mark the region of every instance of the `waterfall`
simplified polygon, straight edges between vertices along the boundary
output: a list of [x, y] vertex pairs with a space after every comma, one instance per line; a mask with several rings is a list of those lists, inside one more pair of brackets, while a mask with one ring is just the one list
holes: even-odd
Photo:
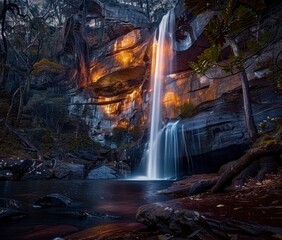
[[[162, 113], [163, 85], [165, 81], [166, 75], [172, 71], [173, 45], [173, 32], [175, 28], [174, 23], [175, 16], [174, 15], [174, 9], [172, 9], [163, 18], [160, 24], [158, 31], [157, 30], [154, 37], [153, 50], [153, 57], [151, 73], [152, 93], [152, 99], [150, 131], [150, 136], [148, 149], [147, 162], [147, 178], [150, 179], [169, 178], [172, 177], [169, 168], [170, 164], [168, 165], [169, 159], [162, 159], [161, 155], [162, 151], [161, 140], [163, 134], [161, 129], [163, 124]], [[174, 167], [174, 168], [176, 172], [177, 167]], [[173, 173], [173, 177], [177, 177]]]

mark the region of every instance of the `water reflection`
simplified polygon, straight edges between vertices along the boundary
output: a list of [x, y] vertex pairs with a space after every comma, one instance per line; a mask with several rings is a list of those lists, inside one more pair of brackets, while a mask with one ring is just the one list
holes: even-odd
[[[18, 239], [21, 234], [28, 231], [38, 225], [49, 225], [70, 224], [82, 230], [91, 227], [106, 223], [128, 221], [135, 221], [135, 216], [138, 206], [152, 202], [167, 200], [168, 197], [156, 194], [157, 191], [167, 187], [172, 183], [168, 181], [129, 181], [97, 180], [95, 181], [50, 181], [0, 182], [0, 197], [11, 198], [22, 201], [28, 204], [28, 218], [15, 221], [5, 222], [1, 222], [0, 227], [0, 239]], [[53, 193], [58, 193], [67, 196], [75, 201], [67, 208], [53, 208], [39, 209], [31, 207], [38, 198]], [[85, 211], [93, 216], [89, 218], [81, 218], [76, 213], [80, 211]]]

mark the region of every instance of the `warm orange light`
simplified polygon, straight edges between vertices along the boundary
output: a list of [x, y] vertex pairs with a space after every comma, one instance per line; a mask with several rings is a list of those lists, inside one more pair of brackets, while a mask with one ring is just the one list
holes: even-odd
[[96, 70], [92, 70], [91, 77], [91, 81], [94, 82], [98, 81], [105, 73], [104, 74], [104, 69], [102, 68]]
[[129, 126], [129, 121], [126, 119], [120, 119], [122, 120], [118, 121], [117, 127], [124, 128], [128, 128]]
[[[113, 116], [114, 115], [118, 112], [120, 106], [120, 102], [116, 103], [111, 103], [103, 105], [101, 105], [101, 109], [103, 112], [104, 113], [109, 117]], [[108, 98], [104, 97], [106, 98], [101, 98], [97, 101], [98, 103], [109, 102], [113, 101], [113, 98]]]
[[179, 110], [178, 106], [179, 107], [181, 103], [179, 96], [176, 93], [172, 92], [167, 92], [164, 97], [163, 100], [163, 104], [165, 108], [165, 116], [170, 119], [175, 118], [179, 115]]
[[125, 67], [129, 66], [134, 60], [134, 57], [132, 52], [128, 50], [124, 51], [122, 51], [116, 54], [115, 59], [119, 64]]
[[114, 46], [114, 50], [116, 51], [122, 49], [132, 47], [135, 43], [135, 38], [130, 36], [126, 36], [124, 37], [120, 40], [117, 40]]
[[103, 112], [109, 117], [113, 116], [114, 115], [115, 115], [119, 108], [120, 104], [121, 103], [115, 103], [111, 104], [103, 105], [102, 108]]
[[167, 92], [164, 97], [163, 99], [163, 103], [166, 108], [172, 106], [176, 106], [176, 107], [180, 106], [181, 101], [180, 100], [179, 96], [176, 93], [172, 92]]

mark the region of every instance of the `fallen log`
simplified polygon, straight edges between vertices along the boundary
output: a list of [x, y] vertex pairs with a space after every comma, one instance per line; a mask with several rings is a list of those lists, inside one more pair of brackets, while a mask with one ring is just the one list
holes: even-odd
[[223, 190], [236, 176], [253, 162], [253, 161], [258, 160], [262, 157], [274, 155], [278, 155], [282, 153], [282, 144], [280, 141], [279, 143], [275, 143], [261, 146], [254, 148], [249, 149], [245, 155], [244, 155], [239, 159], [228, 169], [224, 172], [218, 180], [214, 187], [210, 190], [213, 192], [219, 192]]

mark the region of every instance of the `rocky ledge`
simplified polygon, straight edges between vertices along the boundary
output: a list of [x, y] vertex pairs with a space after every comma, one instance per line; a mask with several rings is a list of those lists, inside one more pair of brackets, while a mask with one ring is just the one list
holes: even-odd
[[213, 181], [218, 177], [213, 174], [197, 175], [175, 183], [168, 189], [160, 193], [172, 194], [176, 197], [181, 197], [166, 202], [149, 204], [140, 207], [136, 217], [138, 222], [142, 223], [150, 227], [159, 229], [162, 233], [166, 233], [167, 239], [180, 239], [184, 238], [199, 239], [278, 239], [282, 238], [281, 207], [282, 184], [280, 180], [282, 176], [282, 168], [276, 173], [268, 174], [265, 180], [261, 182], [257, 182], [253, 179], [247, 181], [244, 185], [240, 187], [233, 185], [224, 190], [226, 192], [218, 193], [206, 192], [190, 196], [191, 190], [196, 185], [204, 185]]

